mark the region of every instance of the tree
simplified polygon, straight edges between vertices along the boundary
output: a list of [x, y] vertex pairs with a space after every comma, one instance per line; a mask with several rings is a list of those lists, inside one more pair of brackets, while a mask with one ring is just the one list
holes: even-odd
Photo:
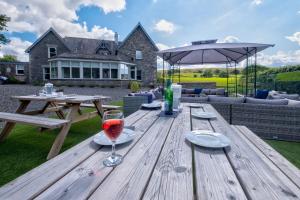
[[213, 76], [212, 71], [210, 70], [205, 70], [203, 73], [203, 77], [204, 77], [208, 78]]
[[0, 61], [5, 62], [12, 62], [17, 61], [17, 60], [16, 56], [12, 55], [4, 55], [1, 59], [0, 57]]
[[[8, 21], [9, 23], [10, 19], [10, 18], [5, 15], [0, 15], [0, 32], [2, 32], [6, 30], [7, 25], [6, 25]], [[0, 33], [0, 44], [7, 44], [9, 41], [10, 40], [6, 38], [4, 34]]]
[[219, 74], [219, 77], [222, 78], [227, 78], [227, 72], [223, 71], [222, 70]]
[[220, 72], [220, 69], [215, 69], [214, 72], [217, 76]]

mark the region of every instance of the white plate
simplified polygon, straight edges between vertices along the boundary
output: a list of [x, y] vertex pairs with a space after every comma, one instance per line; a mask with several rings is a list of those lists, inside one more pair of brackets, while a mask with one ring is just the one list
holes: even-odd
[[144, 104], [146, 103], [142, 104], [142, 108], [155, 109], [161, 108], [161, 103], [159, 102], [153, 102], [149, 104]]
[[216, 118], [216, 115], [214, 113], [210, 112], [205, 112], [201, 111], [203, 112], [200, 111], [196, 112], [198, 111], [194, 111], [193, 113], [192, 111], [192, 116], [197, 118], [210, 119]]
[[226, 147], [230, 145], [230, 141], [225, 135], [207, 130], [194, 130], [196, 131], [192, 131], [185, 134], [185, 138], [191, 142], [192, 143], [201, 146], [211, 148], [222, 148]]
[[[116, 145], [125, 143], [130, 141], [134, 139], [135, 135], [135, 133], [134, 131], [130, 129], [124, 128], [122, 132], [119, 137], [118, 137], [116, 141]], [[93, 139], [94, 142], [101, 145], [110, 145], [112, 144], [110, 140], [107, 137], [104, 132], [105, 131], [100, 131], [102, 132], [97, 133]]]

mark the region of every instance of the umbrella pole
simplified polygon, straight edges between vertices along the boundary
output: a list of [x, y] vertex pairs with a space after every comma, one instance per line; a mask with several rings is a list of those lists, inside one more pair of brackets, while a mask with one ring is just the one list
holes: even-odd
[[235, 63], [235, 94], [237, 98], [237, 90], [238, 88], [237, 85], [238, 87], [237, 83], [238, 85], [237, 79], [237, 75], [236, 62]]
[[254, 94], [256, 94], [257, 85], [256, 81], [257, 83], [257, 48], [255, 48], [255, 58], [254, 63], [255, 61], [254, 66]]
[[165, 72], [164, 62], [165, 64], [164, 55], [163, 53], [163, 71], [162, 78], [163, 76], [162, 85], [162, 94], [164, 97], [164, 92], [165, 78], [165, 74], [164, 70]]
[[227, 77], [227, 96], [229, 96], [229, 76], [228, 63], [226, 63]]
[[245, 88], [246, 86], [245, 91], [245, 95], [247, 98], [248, 94], [248, 64], [249, 60], [248, 55], [248, 49], [247, 47], [247, 51], [246, 66], [246, 79]]

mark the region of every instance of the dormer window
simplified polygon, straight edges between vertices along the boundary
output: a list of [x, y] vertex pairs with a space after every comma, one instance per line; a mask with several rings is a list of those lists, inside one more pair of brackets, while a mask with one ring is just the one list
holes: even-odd
[[48, 58], [49, 58], [53, 57], [57, 55], [57, 51], [56, 47], [48, 47]]
[[136, 60], [140, 60], [144, 58], [143, 57], [142, 51], [136, 50]]

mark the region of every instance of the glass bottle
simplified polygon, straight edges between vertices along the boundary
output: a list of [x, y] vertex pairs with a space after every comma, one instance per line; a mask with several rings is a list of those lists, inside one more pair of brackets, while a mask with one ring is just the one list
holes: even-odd
[[164, 104], [165, 114], [168, 115], [172, 115], [173, 113], [173, 92], [171, 86], [171, 82], [169, 78], [167, 81], [167, 86], [165, 90], [165, 100]]

